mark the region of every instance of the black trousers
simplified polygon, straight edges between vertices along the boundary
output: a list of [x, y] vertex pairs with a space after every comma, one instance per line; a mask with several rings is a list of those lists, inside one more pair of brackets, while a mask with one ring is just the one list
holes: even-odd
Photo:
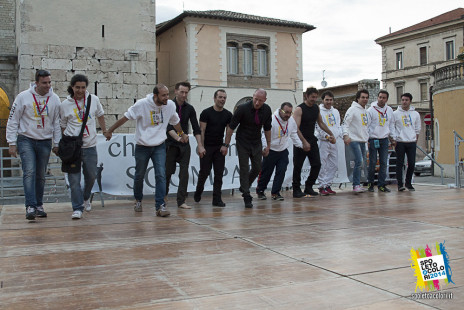
[[293, 180], [292, 185], [294, 190], [301, 188], [301, 172], [305, 159], [308, 158], [311, 168], [310, 173], [305, 183], [305, 189], [311, 188], [315, 183], [317, 179], [319, 172], [321, 168], [321, 164], [319, 150], [317, 142], [312, 142], [310, 151], [306, 152], [302, 149], [294, 146], [293, 151], [293, 159], [294, 163], [293, 176]]
[[415, 166], [416, 148], [416, 142], [412, 142], [408, 143], [404, 142], [398, 142], [395, 148], [397, 160], [396, 158], [396, 174], [398, 186], [403, 186], [403, 171], [405, 154], [407, 157], [407, 165], [408, 163], [406, 174], [405, 185], [411, 185], [412, 178]]
[[172, 174], [174, 174], [176, 170], [176, 163], [179, 163], [179, 183], [177, 195], [177, 202], [178, 206], [182, 205], [185, 201], [187, 197], [187, 191], [189, 175], [189, 166], [190, 156], [191, 152], [189, 143], [179, 147], [177, 146], [168, 146], [166, 152], [166, 194], [170, 193], [169, 192], [169, 187], [171, 179]]
[[205, 146], [206, 152], [203, 158], [200, 158], [200, 169], [198, 178], [198, 182], [196, 188], [196, 194], [202, 195], [205, 183], [213, 168], [214, 172], [213, 193], [213, 202], [221, 201], [221, 193], [223, 181], [223, 176], [225, 164], [225, 157], [220, 151], [221, 145], [217, 146]]
[[[250, 196], [250, 187], [259, 174], [261, 170], [262, 160], [262, 144], [260, 140], [255, 144], [243, 145], [237, 141], [236, 143], [239, 161], [240, 175], [240, 183], [242, 191], [242, 197]], [[249, 163], [251, 160], [251, 170], [249, 164]]]

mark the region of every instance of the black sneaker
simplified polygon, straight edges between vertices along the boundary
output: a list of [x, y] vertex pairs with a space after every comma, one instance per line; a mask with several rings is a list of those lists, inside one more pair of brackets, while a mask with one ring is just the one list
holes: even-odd
[[299, 189], [294, 189], [293, 192], [293, 197], [296, 198], [301, 198], [305, 196], [305, 194], [300, 190], [302, 189], [297, 188]]
[[310, 188], [306, 188], [304, 192], [307, 195], [314, 196], [318, 196], [319, 194], [319, 193], [313, 190], [312, 187]]
[[[368, 186], [367, 190], [370, 192], [374, 192], [374, 187], [372, 183], [369, 183]], [[379, 189], [380, 191], [380, 186]]]
[[42, 218], [47, 217], [47, 213], [44, 210], [43, 206], [37, 206], [36, 211], [36, 215], [37, 217], [41, 217]]
[[29, 220], [35, 220], [36, 216], [36, 209], [33, 207], [30, 206], [26, 207], [26, 219]]
[[405, 191], [406, 188], [404, 186], [400, 185], [398, 187], [398, 191]]
[[272, 194], [272, 200], [281, 201], [285, 200], [283, 199], [285, 198], [281, 196], [279, 192], [278, 194]]
[[196, 192], [194, 194], [194, 201], [196, 202], [200, 202], [201, 198], [201, 195]]
[[244, 198], [245, 208], [252, 208], [253, 206], [252, 201], [252, 197], [250, 196], [245, 196]]
[[260, 200], [266, 200], [267, 198], [265, 194], [263, 193], [265, 192], [257, 192], [257, 198]]
[[410, 184], [406, 184], [405, 188], [406, 187], [409, 191], [415, 191], [415, 188]]
[[217, 201], [213, 201], [212, 204], [213, 206], [218, 207], [224, 207], [227, 205], [221, 200]]
[[380, 192], [391, 192], [391, 190], [385, 186], [379, 186], [378, 189]]

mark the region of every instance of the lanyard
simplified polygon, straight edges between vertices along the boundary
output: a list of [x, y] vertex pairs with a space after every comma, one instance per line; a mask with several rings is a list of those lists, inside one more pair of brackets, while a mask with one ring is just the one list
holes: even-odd
[[380, 111], [375, 107], [374, 108], [378, 113], [382, 115], [383, 118], [387, 118], [387, 111], [386, 109], [384, 113]]
[[287, 122], [285, 130], [283, 128], [281, 124], [276, 115], [274, 115], [276, 120], [277, 120], [278, 123], [283, 133], [283, 136], [285, 136], [285, 135], [288, 131], [288, 122]]
[[35, 94], [33, 94], [33, 96], [37, 109], [38, 114], [41, 116], [42, 124], [42, 128], [46, 127], [44, 125], [45, 121], [44, 120], [44, 116], [42, 114], [45, 109], [47, 105], [49, 100], [49, 95], [47, 98], [46, 102], [43, 107], [41, 111], [40, 108], [40, 107], [38, 102], [35, 96]]
[[[84, 115], [85, 112], [82, 112], [80, 107], [79, 107], [78, 103], [76, 99], [74, 99], [75, 101], [76, 107], [77, 107], [79, 112], [78, 116], [81, 120], [82, 121], [83, 121]], [[87, 124], [86, 126], [87, 134], [90, 135]], [[85, 100], [85, 95], [84, 98], [84, 108], [86, 107]], [[81, 116], [82, 113], [82, 118]]]

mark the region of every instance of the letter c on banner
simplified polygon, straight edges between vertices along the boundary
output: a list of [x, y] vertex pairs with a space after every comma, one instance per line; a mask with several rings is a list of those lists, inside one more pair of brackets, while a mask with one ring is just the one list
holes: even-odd
[[111, 143], [108, 148], [108, 152], [110, 155], [110, 156], [114, 157], [118, 157], [121, 153], [121, 151], [118, 152], [120, 153], [115, 154], [114, 152], [113, 154], [112, 147], [113, 145], [117, 145], [118, 149], [119, 148], [122, 146], [117, 142], [113, 142], [115, 143]]

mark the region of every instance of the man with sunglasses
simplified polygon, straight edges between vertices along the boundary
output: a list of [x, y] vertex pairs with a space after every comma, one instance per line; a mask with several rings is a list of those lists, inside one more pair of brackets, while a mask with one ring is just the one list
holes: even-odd
[[16, 98], [12, 106], [10, 113], [6, 131], [6, 137], [9, 144], [9, 154], [15, 158], [19, 152], [23, 174], [23, 182], [25, 197], [26, 215], [26, 219], [33, 220], [37, 217], [48, 217], [43, 207], [43, 198], [46, 172], [53, 140], [53, 152], [56, 154], [58, 150], [58, 144], [61, 137], [60, 120], [60, 99], [53, 91], [51, 84], [51, 74], [45, 70], [38, 70], [35, 75], [35, 83], [32, 82], [29, 89], [20, 93]]
[[[279, 109], [275, 111], [272, 117], [271, 139], [269, 155], [263, 158], [261, 171], [258, 180], [258, 184], [256, 190], [258, 199], [263, 200], [267, 198], [264, 193], [265, 190], [275, 169], [275, 174], [271, 194], [272, 200], [284, 200], [280, 193], [289, 161], [288, 142], [289, 138], [291, 138], [295, 147], [300, 148], [304, 147], [298, 136], [298, 128], [295, 121], [292, 116], [293, 112], [293, 108], [292, 104], [288, 102], [284, 102]], [[262, 137], [262, 144], [263, 148], [267, 148], [267, 142], [264, 134]]]

